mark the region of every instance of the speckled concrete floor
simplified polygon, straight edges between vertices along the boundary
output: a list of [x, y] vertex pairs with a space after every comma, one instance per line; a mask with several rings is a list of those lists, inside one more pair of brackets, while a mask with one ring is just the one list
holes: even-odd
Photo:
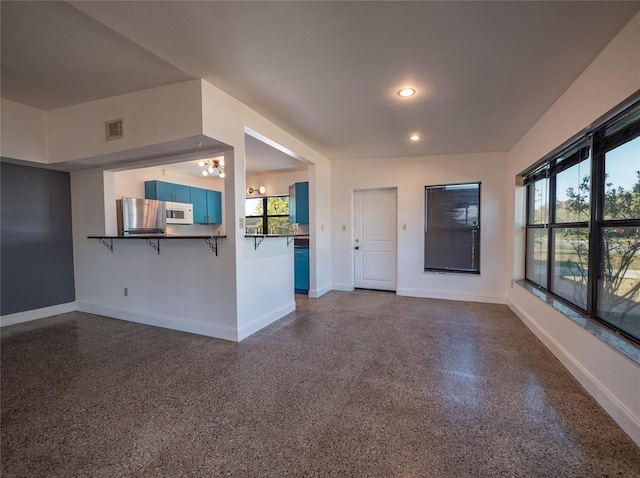
[[100, 476], [383, 477], [549, 476], [554, 477], [640, 476], [640, 451], [560, 364], [505, 306], [398, 297], [391, 293], [360, 291], [349, 293], [332, 292], [317, 301], [299, 297], [297, 311], [239, 344], [80, 313], [72, 313], [1, 329], [1, 448], [2, 476]]

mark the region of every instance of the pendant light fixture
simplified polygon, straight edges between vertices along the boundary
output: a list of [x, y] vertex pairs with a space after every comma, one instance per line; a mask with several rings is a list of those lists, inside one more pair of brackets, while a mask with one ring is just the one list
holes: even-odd
[[220, 178], [225, 178], [224, 165], [224, 159], [207, 159], [199, 161], [198, 165], [203, 168], [202, 173], [203, 176], [208, 176], [208, 175], [217, 173]]

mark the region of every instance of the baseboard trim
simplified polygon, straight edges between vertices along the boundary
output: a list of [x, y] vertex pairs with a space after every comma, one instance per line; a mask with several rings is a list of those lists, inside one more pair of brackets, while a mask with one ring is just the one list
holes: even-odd
[[332, 283], [331, 288], [331, 290], [351, 292], [355, 290], [355, 288], [353, 284], [339, 283]]
[[332, 290], [331, 284], [328, 284], [320, 288], [314, 289], [310, 289], [308, 295], [312, 298], [318, 298]]
[[157, 314], [146, 313], [125, 309], [78, 301], [77, 304], [77, 310], [127, 321], [201, 335], [232, 341], [237, 341], [237, 335], [235, 329], [221, 325], [208, 324], [180, 319], [174, 317]]
[[461, 294], [444, 291], [439, 291], [411, 288], [397, 288], [396, 295], [403, 296], [425, 298], [439, 299], [459, 301], [488, 303], [499, 304], [506, 304], [507, 300], [506, 297], [500, 297], [471, 294]]
[[525, 311], [510, 299], [506, 304], [536, 336], [558, 359], [565, 367], [587, 391], [603, 408], [611, 417], [632, 439], [640, 447], [640, 417], [635, 416], [633, 412], [623, 403], [587, 369]]
[[288, 314], [296, 310], [296, 305], [294, 301], [286, 305], [269, 313], [259, 317], [239, 328], [237, 334], [237, 341], [239, 342]]
[[0, 327], [3, 327], [25, 322], [45, 318], [51, 316], [76, 311], [76, 302], [70, 302], [68, 303], [60, 304], [52, 306], [26, 311], [5, 315], [0, 317]]

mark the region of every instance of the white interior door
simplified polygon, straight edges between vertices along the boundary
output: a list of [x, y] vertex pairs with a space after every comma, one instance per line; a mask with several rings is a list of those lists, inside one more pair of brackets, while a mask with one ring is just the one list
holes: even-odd
[[395, 189], [355, 191], [355, 234], [354, 238], [355, 270], [355, 287], [359, 288], [396, 291], [397, 282], [397, 193]]

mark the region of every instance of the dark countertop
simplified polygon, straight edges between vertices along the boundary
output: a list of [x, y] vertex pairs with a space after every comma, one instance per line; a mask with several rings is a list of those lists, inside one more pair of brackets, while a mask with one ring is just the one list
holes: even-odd
[[281, 237], [306, 238], [310, 238], [308, 234], [301, 234], [303, 235], [297, 234], [245, 234], [246, 239], [247, 238], [260, 238]]
[[166, 234], [134, 234], [132, 235], [99, 235], [87, 236], [87, 238], [92, 239], [147, 239], [151, 238], [164, 239], [213, 239], [226, 238], [226, 235], [188, 235]]
[[294, 244], [294, 248], [298, 249], [302, 248], [309, 249], [309, 234], [246, 234], [244, 238], [254, 238], [256, 245], [256, 249], [259, 244], [266, 238], [287, 238], [287, 247], [292, 241]]

